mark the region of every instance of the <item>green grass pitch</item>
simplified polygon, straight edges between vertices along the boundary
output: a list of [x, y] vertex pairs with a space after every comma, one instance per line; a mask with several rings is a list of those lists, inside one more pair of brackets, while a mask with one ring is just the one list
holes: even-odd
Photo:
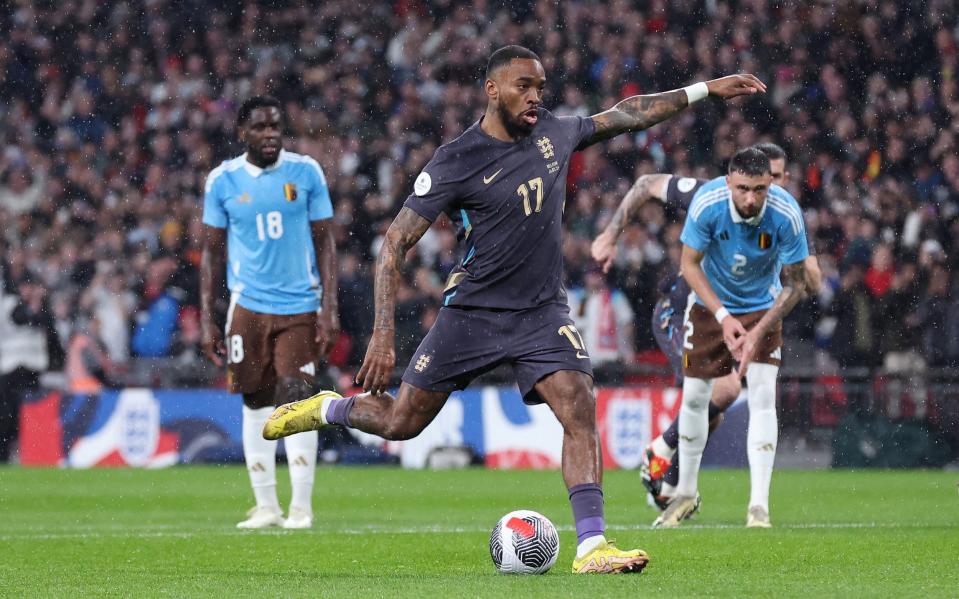
[[[719, 596], [743, 597], [956, 596], [959, 591], [959, 473], [926, 471], [814, 472], [778, 471], [773, 480], [772, 530], [746, 530], [743, 526], [748, 496], [747, 471], [704, 471], [702, 479], [703, 511], [690, 525], [678, 530], [648, 530], [656, 513], [646, 506], [636, 472], [609, 471], [606, 481], [608, 535], [625, 547], [642, 547], [651, 554], [651, 565], [639, 576], [575, 576], [569, 573], [575, 543], [570, 510], [558, 471], [407, 471], [391, 468], [319, 468], [315, 496], [317, 520], [313, 531], [238, 531], [234, 527], [252, 501], [244, 469], [235, 467], [182, 467], [157, 471], [127, 470], [66, 471], [0, 468], [0, 595], [17, 596], [431, 597], [662, 597]], [[561, 552], [556, 566], [545, 576], [505, 576], [494, 572], [488, 553], [488, 533], [501, 514], [520, 508], [534, 509], [550, 517], [561, 531]], [[289, 497], [288, 476], [282, 468], [278, 473], [281, 501]]]

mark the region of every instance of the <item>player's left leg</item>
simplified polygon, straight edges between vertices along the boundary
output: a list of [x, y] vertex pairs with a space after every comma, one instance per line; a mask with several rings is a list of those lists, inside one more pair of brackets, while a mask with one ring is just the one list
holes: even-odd
[[778, 367], [770, 364], [754, 363], [749, 366], [746, 374], [748, 387], [749, 417], [747, 440], [747, 452], [750, 469], [751, 492], [747, 520], [747, 527], [769, 527], [769, 492], [778, 438], [778, 427], [776, 411], [776, 384]]
[[640, 572], [648, 562], [648, 555], [640, 550], [623, 551], [611, 544], [605, 537], [604, 499], [602, 491], [602, 467], [599, 438], [595, 417], [595, 397], [593, 393], [591, 377], [583, 372], [562, 370], [547, 375], [536, 383], [534, 389], [539, 396], [552, 410], [563, 427], [562, 472], [568, 490], [576, 527], [578, 547], [572, 569], [574, 573], [625, 573]]
[[[781, 320], [770, 329], [757, 345], [755, 362], [749, 365], [746, 375], [748, 388], [749, 420], [747, 438], [747, 454], [750, 467], [751, 492], [746, 527], [769, 527], [769, 491], [778, 439], [778, 425], [776, 411], [776, 387], [778, 371], [781, 364], [782, 326]], [[763, 310], [740, 316], [744, 326], [750, 331], [767, 311]]]
[[[709, 426], [708, 431], [710, 435], [721, 423], [723, 419], [723, 413], [735, 402], [742, 390], [741, 379], [733, 372], [728, 375], [714, 379], [710, 401], [707, 409]], [[675, 450], [678, 445], [678, 430], [679, 420], [678, 415], [660, 438], [675, 435], [675, 444], [669, 456], [671, 461], [668, 469], [663, 477], [657, 504], [674, 496], [679, 478], [679, 460]]]
[[518, 314], [507, 323], [510, 330], [508, 359], [511, 363], [524, 401], [529, 404], [547, 403], [563, 428], [562, 469], [575, 521], [578, 546], [572, 569], [573, 573], [622, 573], [641, 572], [649, 558], [643, 550], [622, 551], [606, 540], [600, 445], [595, 413], [595, 397], [592, 386], [592, 368], [581, 337], [569, 316], [569, 308], [564, 305], [550, 305]]

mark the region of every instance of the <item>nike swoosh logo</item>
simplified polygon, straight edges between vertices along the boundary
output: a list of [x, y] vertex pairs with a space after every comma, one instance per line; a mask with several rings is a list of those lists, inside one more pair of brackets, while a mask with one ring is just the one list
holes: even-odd
[[496, 177], [503, 169], [501, 168], [492, 175], [488, 177], [483, 177], [484, 184], [488, 184], [493, 181]]
[[590, 357], [589, 356], [578, 351], [577, 350], [576, 357], [579, 359], [587, 359]]

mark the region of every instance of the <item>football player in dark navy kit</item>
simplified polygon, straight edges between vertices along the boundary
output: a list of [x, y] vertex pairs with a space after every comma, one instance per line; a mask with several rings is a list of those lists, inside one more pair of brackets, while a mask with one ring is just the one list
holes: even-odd
[[[765, 91], [765, 86], [752, 75], [735, 75], [663, 93], [626, 98], [611, 109], [591, 117], [556, 117], [541, 106], [546, 78], [541, 60], [532, 52], [519, 46], [507, 46], [490, 55], [484, 88], [489, 101], [484, 115], [458, 138], [439, 148], [415, 181], [413, 192], [387, 232], [375, 269], [375, 327], [357, 382], [368, 392], [344, 399], [326, 393], [277, 409], [263, 433], [274, 438], [329, 424], [345, 425], [389, 439], [409, 439], [419, 434], [435, 417], [452, 391], [466, 387], [473, 378], [502, 364], [511, 365], [526, 403], [547, 403], [563, 427], [562, 471], [572, 505], [579, 544], [573, 572], [640, 572], [649, 559], [643, 550], [621, 551], [605, 539], [601, 462], [589, 357], [569, 315], [563, 286], [562, 223], [568, 165], [574, 151], [620, 134], [645, 129], [680, 112], [692, 102], [712, 95], [725, 98]], [[397, 281], [406, 254], [442, 212], [458, 224], [462, 263], [450, 274], [437, 320], [413, 356], [396, 397], [385, 393], [395, 366], [394, 312]]]

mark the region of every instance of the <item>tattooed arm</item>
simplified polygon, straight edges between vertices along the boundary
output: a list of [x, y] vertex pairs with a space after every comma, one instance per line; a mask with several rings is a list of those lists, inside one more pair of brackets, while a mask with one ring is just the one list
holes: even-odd
[[[688, 106], [688, 97], [683, 88], [657, 94], [633, 96], [622, 100], [610, 109], [591, 117], [595, 125], [595, 133], [581, 145], [585, 146], [614, 137], [622, 133], [643, 130], [671, 117]], [[726, 99], [766, 90], [765, 85], [751, 73], [724, 77], [706, 82], [709, 95]]]
[[394, 339], [395, 333], [395, 309], [396, 291], [400, 275], [400, 270], [409, 249], [413, 247], [429, 228], [432, 223], [405, 206], [393, 221], [388, 230], [377, 260], [374, 283], [374, 306], [375, 316], [372, 336], [362, 365], [356, 376], [356, 382], [366, 390], [378, 395], [387, 388], [396, 362]]
[[666, 174], [647, 174], [638, 178], [624, 197], [606, 228], [592, 243], [591, 250], [593, 259], [602, 266], [604, 272], [608, 272], [616, 257], [616, 244], [619, 236], [630, 221], [647, 201], [654, 198], [663, 201], [666, 197], [668, 181], [672, 175]]
[[744, 339], [739, 371], [740, 376], [744, 375], [749, 364], [755, 356], [755, 352], [760, 341], [772, 327], [790, 313], [797, 303], [807, 295], [807, 281], [809, 277], [804, 260], [797, 263], [783, 266], [782, 278], [784, 285], [774, 304], [761, 319], [747, 334]]

